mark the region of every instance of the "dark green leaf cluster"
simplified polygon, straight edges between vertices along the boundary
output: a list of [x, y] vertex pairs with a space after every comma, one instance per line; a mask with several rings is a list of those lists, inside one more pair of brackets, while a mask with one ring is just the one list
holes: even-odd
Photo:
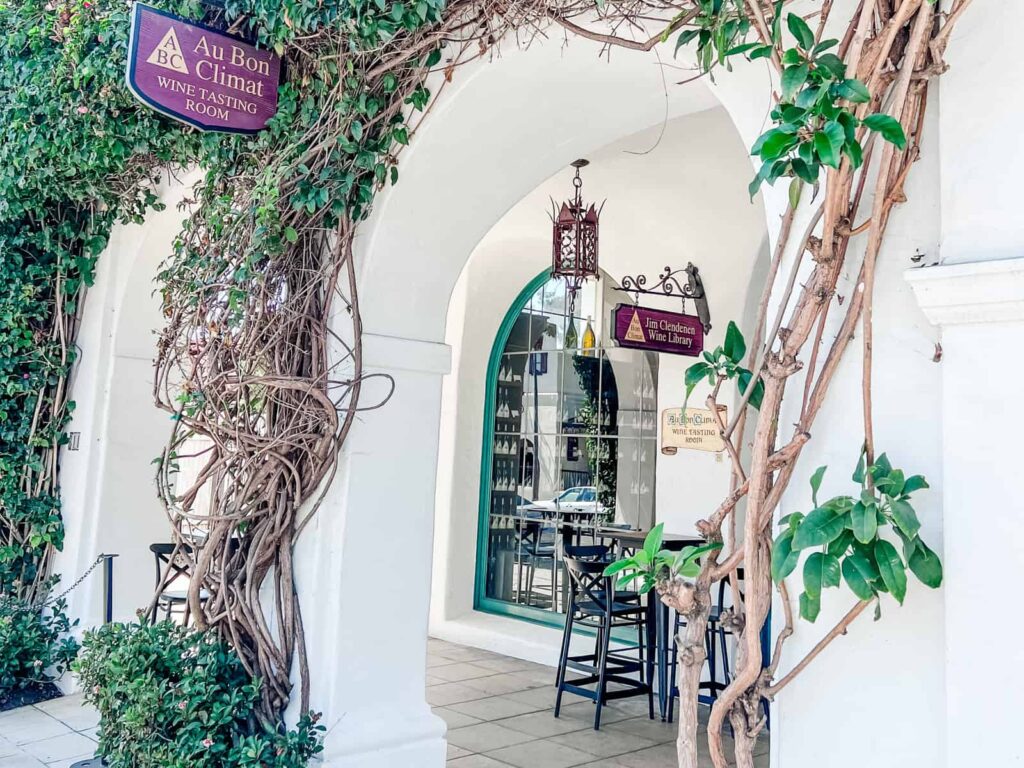
[[744, 42], [752, 24], [747, 16], [743, 0], [697, 0], [697, 15], [691, 20], [691, 27], [681, 32], [677, 38], [675, 49], [676, 53], [684, 46], [696, 40], [697, 63], [703, 72], [711, 72], [716, 65], [723, 65], [730, 71], [729, 57], [750, 51], [758, 45]]
[[[902, 605], [907, 589], [907, 568], [927, 587], [938, 588], [942, 581], [942, 566], [939, 558], [919, 537], [920, 523], [910, 500], [912, 494], [929, 486], [922, 475], [907, 476], [900, 470], [893, 467], [884, 453], [868, 468], [862, 456], [852, 480], [862, 486], [859, 496], [836, 496], [819, 504], [817, 494], [827, 467], [820, 467], [810, 479], [814, 509], [806, 515], [796, 512], [785, 516], [780, 522], [782, 530], [773, 543], [771, 570], [774, 581], [779, 582], [796, 570], [802, 550], [813, 550], [804, 562], [803, 573], [804, 590], [800, 597], [800, 616], [814, 622], [820, 610], [822, 589], [839, 586], [842, 580], [860, 600], [870, 600], [882, 593], [889, 593]], [[883, 533], [894, 533], [902, 544], [902, 553], [885, 537]]]
[[677, 552], [662, 548], [664, 524], [660, 523], [649, 532], [645, 539], [644, 546], [633, 555], [618, 560], [608, 565], [604, 571], [606, 577], [619, 576], [616, 584], [617, 588], [625, 588], [640, 578], [639, 592], [647, 594], [659, 581], [666, 581], [677, 575], [687, 578], [695, 578], [700, 572], [700, 558], [708, 552], [721, 549], [721, 542], [709, 543], [698, 547], [688, 546]]
[[[54, 451], [61, 445], [73, 405], [65, 400], [66, 380], [76, 352], [58, 326], [69, 327], [78, 310], [81, 289], [92, 282], [97, 257], [107, 243], [111, 227], [119, 221], [136, 221], [156, 202], [151, 183], [157, 167], [194, 156], [198, 143], [194, 135], [139, 107], [123, 85], [129, 5], [115, 2], [101, 9], [90, 3], [49, 4], [39, 0], [0, 4], [0, 121], [5, 133], [0, 146], [0, 529], [7, 544], [0, 548], [0, 590], [7, 595], [21, 595], [38, 580], [45, 551], [64, 544], [58, 493], [49, 465]], [[174, 10], [195, 10], [197, 3], [172, 3]]]
[[68, 635], [71, 625], [65, 614], [66, 603], [61, 599], [42, 611], [38, 605], [28, 604], [14, 597], [4, 596], [0, 598], [0, 705], [9, 693], [32, 685], [51, 681], [66, 672], [78, 651], [78, 643]]
[[782, 53], [781, 99], [770, 115], [774, 126], [759, 137], [750, 153], [761, 158], [762, 165], [749, 187], [750, 196], [754, 196], [764, 182], [772, 183], [782, 177], [790, 177], [812, 185], [817, 183], [822, 166], [838, 169], [845, 156], [854, 170], [863, 164], [863, 148], [857, 136], [860, 126], [880, 133], [883, 139], [902, 149], [906, 142], [902, 126], [893, 118], [884, 114], [872, 114], [861, 120], [856, 117], [850, 105], [865, 104], [873, 100], [869, 90], [860, 80], [847, 77], [846, 64], [833, 51], [839, 41], [832, 38], [815, 43], [815, 35], [803, 19], [794, 14], [788, 14], [787, 25], [797, 44]]
[[166, 622], [155, 624], [110, 624], [86, 633], [81, 653], [74, 665], [88, 700], [101, 715], [98, 752], [112, 768], [301, 768], [321, 750], [322, 731], [317, 715], [305, 715], [293, 730], [259, 722], [258, 709], [260, 686], [250, 676], [233, 650], [211, 633]]
[[[686, 401], [699, 382], [706, 379], [712, 388], [721, 380], [729, 380], [736, 379], [740, 393], [745, 394], [754, 377], [752, 372], [740, 365], [746, 353], [746, 344], [741, 332], [735, 322], [729, 321], [724, 345], [716, 348], [711, 352], [703, 352], [704, 361], [696, 363], [685, 371]], [[764, 381], [759, 375], [748, 401], [755, 409], [760, 409], [764, 391]]]

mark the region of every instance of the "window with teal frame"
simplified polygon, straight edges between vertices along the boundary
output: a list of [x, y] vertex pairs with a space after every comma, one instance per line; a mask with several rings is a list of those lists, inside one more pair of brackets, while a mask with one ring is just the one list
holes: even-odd
[[475, 596], [476, 609], [561, 627], [568, 594], [561, 562], [561, 531], [571, 529], [582, 543], [594, 542], [599, 527], [610, 522], [648, 528], [654, 521], [656, 447], [657, 354], [602, 345], [599, 330], [606, 310], [601, 282], [591, 280], [577, 298], [575, 316], [569, 315], [565, 284], [543, 272], [520, 293], [501, 324], [488, 362], [484, 415]]

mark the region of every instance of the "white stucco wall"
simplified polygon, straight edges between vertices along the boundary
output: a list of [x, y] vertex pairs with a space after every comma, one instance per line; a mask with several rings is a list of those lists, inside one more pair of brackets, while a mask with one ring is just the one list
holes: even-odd
[[[587, 156], [591, 163], [583, 172], [586, 199], [605, 202], [601, 223], [601, 267], [612, 280], [645, 273], [652, 283], [667, 264], [679, 269], [691, 261], [699, 267], [709, 299], [713, 328], [704, 341], [709, 350], [722, 342], [729, 319], [744, 320], [752, 273], [763, 271], [767, 261], [764, 212], [759, 200], [751, 202], [746, 193], [750, 162], [725, 111], [714, 109], [675, 119], [619, 141]], [[550, 198], [561, 199], [570, 192], [571, 169], [563, 170], [536, 188], [495, 224], [478, 245], [458, 281], [448, 314], [446, 341], [453, 349], [453, 372], [444, 382], [438, 477], [432, 615], [434, 631], [442, 631], [440, 622], [459, 618], [472, 609], [479, 503], [485, 374], [498, 329], [516, 296], [538, 273], [550, 267]], [[714, 454], [684, 450], [672, 457], [655, 452], [657, 478], [655, 508], [670, 533], [693, 533], [695, 523], [728, 492], [729, 465]], [[683, 405], [683, 374], [693, 358], [659, 355], [659, 410]], [[680, 301], [644, 296], [642, 304], [679, 311]], [[633, 299], [605, 287], [607, 308]], [[534, 634], [521, 623], [502, 624], [502, 632]], [[691, 404], [701, 406], [706, 389], [696, 390]], [[609, 329], [595, 320], [602, 345]]]
[[[502, 274], [480, 328], [453, 328], [451, 321], [480, 304], [466, 261], [497, 220], [577, 156], [597, 157], [601, 148], [668, 118], [699, 113], [680, 122], [712, 120], [720, 100], [746, 147], [764, 126], [766, 74], [761, 65], [721, 74], [713, 91], [700, 83], [665, 90], [655, 57], [616, 51], [610, 64], [598, 58], [596, 44], [553, 41], [460, 69], [402, 160], [402, 182], [382, 196], [358, 238], [368, 366], [394, 376], [398, 393], [386, 409], [362, 414], [320, 515], [300, 542], [299, 586], [316, 673], [313, 698], [329, 725], [326, 764], [373, 768], [396, 765], [438, 768], [444, 759], [443, 725], [425, 706], [423, 691], [435, 507], [467, 509], [475, 526], [476, 498], [453, 473], [436, 475], [439, 444], [442, 463], [475, 476], [480, 464], [472, 417], [458, 402], [482, 401], [483, 359], [467, 352], [490, 347], [501, 313], [547, 258], [543, 219], [538, 242], [506, 237], [501, 246]], [[974, 4], [949, 48], [950, 70], [932, 102], [928, 138], [909, 186], [910, 203], [896, 211], [880, 265], [876, 338], [876, 420], [879, 444], [897, 463], [927, 475], [934, 488], [918, 504], [925, 535], [944, 553], [948, 587], [935, 593], [913, 585], [903, 609], [885, 600], [881, 624], [864, 617], [776, 702], [771, 744], [774, 766], [1002, 766], [1019, 762], [1013, 693], [1024, 684], [1024, 663], [1016, 646], [1015, 577], [1021, 567], [1021, 502], [1006, 479], [1016, 477], [1022, 406], [1012, 392], [1019, 375], [1013, 352], [1024, 344], [1024, 289], [1012, 265], [992, 280], [985, 262], [1024, 255], [1018, 186], [1024, 155], [1010, 149], [1024, 109], [1014, 96], [1024, 72], [1003, 31], [1024, 20], [1024, 3]], [[82, 450], [63, 455], [63, 492], [69, 542], [56, 567], [70, 579], [103, 550], [118, 550], [116, 613], [123, 618], [149, 597], [152, 561], [144, 546], [167, 531], [149, 481], [168, 423], [150, 404], [151, 330], [160, 323], [150, 281], [177, 228], [176, 191], [167, 189], [168, 210], [115, 234], [86, 303], [73, 396], [79, 404], [71, 430], [82, 432]], [[783, 509], [807, 509], [806, 479], [818, 464], [830, 464], [824, 492], [844, 490], [859, 440], [859, 365], [853, 357], [844, 363]], [[466, 616], [466, 595], [452, 575], [474, 550], [475, 538], [464, 528], [438, 535], [434, 621]], [[954, 319], [928, 305], [926, 319], [902, 279], [910, 256], [919, 251], [968, 275], [938, 305], [954, 308]], [[830, 591], [817, 626], [800, 625], [782, 668], [811, 646], [853, 597]], [[717, 333], [727, 320], [706, 253], [684, 253], [682, 238], [667, 253], [666, 263], [696, 262], [705, 273]], [[89, 625], [100, 617], [98, 579], [72, 594], [71, 613]], [[609, 198], [608, 222], [624, 193], [602, 189], [597, 165], [587, 175], [587, 194]], [[549, 635], [537, 633], [497, 651], [548, 653]], [[774, 239], [785, 190], [765, 195], [769, 239]], [[604, 250], [606, 268], [631, 259], [631, 239]], [[452, 360], [457, 388], [441, 402], [442, 380]], [[500, 636], [469, 615], [481, 643]], [[675, 181], [682, 188], [691, 182], [683, 168]], [[659, 212], [671, 227], [678, 211]], [[941, 338], [942, 363], [931, 362]]]
[[[84, 571], [100, 553], [117, 553], [113, 573], [113, 613], [115, 620], [133, 620], [138, 609], [147, 607], [154, 593], [155, 561], [148, 545], [169, 540], [169, 523], [156, 495], [154, 458], [160, 456], [172, 428], [168, 415], [154, 406], [153, 385], [156, 334], [163, 324], [159, 295], [154, 294], [159, 265], [168, 256], [185, 214], [177, 207], [196, 177], [184, 174], [161, 185], [158, 192], [167, 208], [149, 215], [144, 225], [120, 225], [114, 228], [108, 247], [99, 260], [95, 284], [87, 290], [77, 344], [81, 351], [71, 382], [71, 396], [77, 405], [67, 430], [81, 433], [79, 451], [61, 450], [62, 509], [68, 534], [66, 545], [54, 565], [68, 583]], [[68, 597], [70, 614], [81, 621], [80, 630], [103, 621], [102, 572], [98, 570]]]

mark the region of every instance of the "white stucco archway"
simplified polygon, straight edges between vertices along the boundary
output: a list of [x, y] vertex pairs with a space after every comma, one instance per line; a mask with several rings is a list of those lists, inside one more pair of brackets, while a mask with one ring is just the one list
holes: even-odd
[[[444, 726], [424, 702], [424, 663], [430, 593], [431, 547], [442, 377], [450, 368], [450, 351], [444, 343], [446, 313], [457, 278], [481, 237], [516, 201], [575, 158], [663, 120], [722, 105], [747, 147], [762, 129], [768, 98], [766, 69], [754, 64], [722, 77], [713, 91], [700, 83], [665, 87], [656, 55], [615, 50], [609, 63], [590, 42], [549, 40], [459, 69], [402, 159], [400, 184], [383, 193], [357, 237], [367, 367], [395, 378], [396, 391], [387, 408], [362, 415], [341, 458], [341, 467], [318, 516], [300, 541], [298, 582], [315, 676], [312, 700], [327, 716], [326, 764], [352, 768], [400, 766], [439, 768], [444, 762]], [[136, 512], [130, 499], [153, 498], [150, 461], [162, 447], [167, 418], [152, 407], [149, 391], [151, 347], [142, 342], [159, 323], [151, 280], [182, 219], [174, 204], [178, 189], [167, 190], [168, 209], [149, 218], [145, 228], [120, 228], [102, 262], [97, 284], [88, 300], [74, 395], [80, 406], [71, 429], [82, 432], [82, 452], [64, 454], [64, 488], [69, 541], [58, 570], [77, 574], [117, 531], [121, 515]], [[859, 632], [838, 656], [817, 662], [814, 683], [794, 685], [772, 726], [775, 765], [813, 764], [837, 738], [834, 718], [819, 703], [817, 692], [826, 688], [844, 710], [841, 765], [857, 765], [885, 753], [891, 765], [937, 765], [942, 749], [929, 735], [941, 724], [941, 595], [915, 590], [907, 608], [889, 615], [884, 630]], [[893, 364], [898, 385], [875, 404], [879, 416], [914, 420], [913, 434], [881, 427], [887, 445], [916, 448], [915, 470], [939, 476], [938, 409], [928, 387], [938, 381], [929, 359], [934, 336], [903, 288], [881, 288], [877, 312], [895, 330], [876, 339], [876, 358]], [[896, 251], [931, 247], [938, 235], [933, 202], [937, 165], [934, 151], [927, 146], [908, 206], [894, 216], [890, 238]], [[847, 474], [850, 435], [858, 434], [857, 414], [840, 400], [855, 388], [857, 369], [849, 365], [837, 385], [839, 401], [822, 413], [835, 435], [817, 439], [801, 466], [804, 477], [819, 463], [835, 464], [835, 483]], [[71, 612], [88, 624], [99, 619], [98, 590], [83, 590]], [[772, 242], [785, 193], [783, 188], [766, 194], [766, 229]], [[913, 710], [917, 728], [860, 736], [881, 720], [901, 718]], [[818, 628], [803, 629], [791, 646], [795, 653], [815, 641]], [[872, 686], [851, 686], [849, 668], [871, 670]], [[883, 261], [880, 281], [898, 277], [906, 262]], [[822, 613], [821, 624], [846, 607], [838, 599]], [[926, 528], [936, 529], [937, 506], [922, 516]], [[148, 553], [140, 594], [151, 586]], [[792, 504], [806, 503], [799, 489]]]
[[[666, 118], [666, 96], [655, 56], [615, 51], [609, 64], [599, 57], [597, 45], [573, 39], [565, 48], [554, 40], [459, 70], [402, 160], [400, 184], [382, 195], [357, 238], [368, 367], [395, 377], [396, 393], [387, 408], [366, 415], [351, 436], [341, 473], [319, 518], [315, 538], [300, 545], [307, 554], [305, 605], [334, 607], [318, 616], [307, 610], [311, 649], [323, 672], [313, 696], [327, 711], [326, 763], [341, 766], [441, 766], [444, 724], [430, 714], [423, 693], [441, 379], [450, 367], [450, 349], [443, 343], [446, 312], [454, 284], [469, 254], [490, 226], [526, 193], [576, 157]], [[834, 657], [817, 661], [813, 678], [792, 688], [773, 722], [772, 752], [774, 764], [812, 764], [839, 739], [845, 766], [885, 758], [884, 765], [936, 764], [943, 749], [928, 736], [941, 721], [942, 687], [934, 671], [942, 665], [941, 595], [917, 588], [905, 609], [890, 612], [883, 630], [862, 629]], [[938, 381], [925, 355], [934, 338], [899, 278], [907, 261], [887, 260], [875, 304], [896, 330], [876, 341], [876, 361], [885, 360], [899, 383]], [[713, 93], [701, 84], [667, 90], [667, 115], [672, 117], [720, 103], [747, 147], [762, 130], [767, 103], [767, 74], [753, 64], [721, 78]], [[860, 430], [856, 411], [843, 401], [856, 393], [859, 372], [854, 362], [845, 365], [833, 399], [820, 417], [818, 431], [823, 434], [805, 454], [789, 505], [807, 505], [805, 479], [820, 462], [836, 466], [829, 479], [838, 490], [855, 460]], [[915, 419], [915, 435], [883, 427], [894, 453], [913, 451], [916, 470], [940, 476], [938, 426], [927, 421], [936, 404], [929, 396], [908, 400], [907, 386], [897, 386], [878, 398], [876, 409], [894, 419]], [[896, 252], [933, 243], [935, 153], [927, 148], [909, 204], [894, 217], [889, 233]], [[839, 594], [814, 627], [801, 627], [789, 647], [794, 657], [813, 644], [846, 605]], [[872, 742], [851, 735], [878, 722], [880, 709], [894, 720], [914, 711], [915, 733], [881, 734]], [[766, 230], [773, 243], [786, 189], [766, 192]], [[817, 698], [823, 689], [845, 710], [842, 730]], [[851, 687], [850, 666], [870, 664], [873, 686]], [[920, 679], [920, 688], [891, 695], [895, 680]], [[923, 523], [937, 537], [939, 507], [934, 501]]]

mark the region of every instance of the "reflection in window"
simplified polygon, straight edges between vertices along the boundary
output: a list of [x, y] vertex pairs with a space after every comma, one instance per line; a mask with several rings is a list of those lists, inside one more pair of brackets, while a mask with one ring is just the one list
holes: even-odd
[[568, 525], [582, 544], [600, 540], [599, 527], [614, 523], [649, 529], [655, 522], [655, 506], [657, 354], [604, 346], [600, 322], [607, 316], [599, 282], [589, 282], [577, 300], [581, 317], [566, 316], [568, 304], [564, 281], [548, 280], [518, 309], [498, 360], [492, 400], [493, 410], [485, 441], [491, 452], [491, 477], [486, 501], [488, 516], [485, 598], [545, 611], [564, 611], [566, 588], [562, 571], [559, 531]]

